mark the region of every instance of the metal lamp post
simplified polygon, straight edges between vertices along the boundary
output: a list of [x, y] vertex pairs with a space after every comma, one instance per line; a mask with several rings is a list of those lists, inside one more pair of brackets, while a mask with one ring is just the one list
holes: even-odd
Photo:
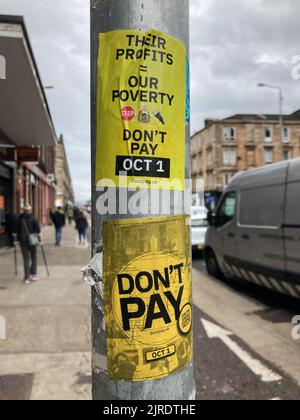
[[280, 131], [281, 151], [282, 156], [282, 160], [285, 160], [284, 152], [283, 133], [283, 99], [282, 89], [280, 86], [272, 85], [261, 83], [260, 82], [257, 86], [261, 88], [267, 88], [277, 90], [279, 94], [279, 117]]

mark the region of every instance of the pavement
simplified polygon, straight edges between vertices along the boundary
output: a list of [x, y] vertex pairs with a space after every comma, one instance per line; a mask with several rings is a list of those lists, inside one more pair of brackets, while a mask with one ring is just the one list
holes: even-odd
[[[38, 284], [22, 285], [22, 267], [20, 254], [18, 255], [19, 267], [19, 276], [14, 276], [14, 255], [12, 250], [0, 250], [0, 315], [6, 319], [6, 340], [0, 340], [0, 400], [91, 400], [90, 288], [82, 283], [80, 268], [89, 261], [90, 249], [80, 246], [76, 243], [74, 227], [66, 227], [62, 248], [55, 248], [53, 228], [47, 226], [43, 233], [50, 274], [48, 279], [41, 254], [39, 258], [39, 273], [42, 279]], [[194, 325], [194, 361], [198, 400], [300, 400], [300, 340], [292, 339], [292, 317], [300, 314], [300, 302], [236, 279], [216, 280], [207, 275], [202, 258], [195, 258], [193, 266]]]
[[0, 315], [6, 318], [6, 340], [0, 340], [0, 399], [27, 400], [91, 400], [90, 337], [90, 288], [82, 283], [80, 268], [89, 262], [90, 251], [88, 247], [79, 246], [76, 242], [75, 228], [67, 226], [64, 233], [62, 248], [55, 248], [53, 227], [46, 227], [43, 231], [44, 243], [51, 277], [47, 277], [41, 253], [39, 255], [39, 273], [41, 280], [38, 284], [22, 285], [23, 273], [21, 256], [18, 252], [18, 266], [19, 276], [14, 277], [14, 252], [6, 249], [0, 252], [1, 275], [0, 280]]

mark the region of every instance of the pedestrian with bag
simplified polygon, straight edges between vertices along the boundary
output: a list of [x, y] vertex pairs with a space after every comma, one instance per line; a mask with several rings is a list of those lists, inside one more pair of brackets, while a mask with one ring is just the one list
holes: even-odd
[[5, 216], [5, 220], [4, 224], [9, 241], [9, 245], [12, 249], [14, 247], [14, 243], [13, 234], [14, 233], [16, 228], [17, 218], [16, 214], [11, 210], [7, 210]]
[[32, 208], [28, 203], [24, 208], [24, 213], [19, 217], [17, 221], [16, 232], [17, 239], [20, 244], [21, 249], [24, 263], [24, 283], [28, 284], [39, 281], [37, 274], [37, 246], [42, 242], [41, 233], [41, 228], [39, 223], [32, 213]]
[[79, 215], [76, 220], [76, 228], [78, 232], [79, 238], [79, 242], [80, 246], [82, 244], [85, 246], [87, 243], [87, 238], [88, 226], [88, 221], [84, 213], [81, 211], [79, 214]]
[[64, 213], [61, 207], [58, 207], [55, 213], [51, 212], [50, 216], [53, 223], [55, 227], [55, 245], [59, 247], [61, 246], [63, 230], [66, 224], [66, 218]]

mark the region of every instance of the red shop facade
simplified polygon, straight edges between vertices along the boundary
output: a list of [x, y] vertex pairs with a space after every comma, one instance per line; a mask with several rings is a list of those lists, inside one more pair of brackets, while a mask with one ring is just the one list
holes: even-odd
[[49, 179], [43, 169], [34, 164], [26, 163], [20, 163], [18, 168], [16, 184], [17, 198], [17, 214], [21, 214], [24, 207], [27, 203], [31, 205], [33, 209], [33, 213], [39, 221], [41, 225], [45, 225], [49, 223], [49, 209], [53, 210], [55, 202], [56, 187], [54, 183], [50, 182]]

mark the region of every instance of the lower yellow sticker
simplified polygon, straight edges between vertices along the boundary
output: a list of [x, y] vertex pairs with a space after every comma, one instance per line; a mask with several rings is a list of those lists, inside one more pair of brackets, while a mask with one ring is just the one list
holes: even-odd
[[186, 216], [160, 218], [114, 221], [104, 223], [104, 290], [107, 339], [108, 371], [111, 379], [138, 381], [158, 379], [180, 370], [192, 361], [192, 321], [191, 288], [190, 231]]

